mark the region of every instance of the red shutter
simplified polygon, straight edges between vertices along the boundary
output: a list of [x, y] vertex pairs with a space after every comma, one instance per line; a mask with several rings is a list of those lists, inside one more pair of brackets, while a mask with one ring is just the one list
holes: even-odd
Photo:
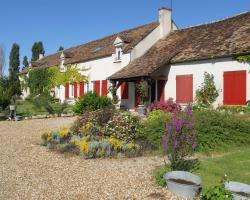
[[102, 80], [102, 96], [107, 96], [107, 80]]
[[80, 92], [79, 96], [83, 96], [84, 94], [84, 82], [80, 82]]
[[245, 105], [246, 103], [246, 72], [245, 70], [243, 71], [232, 71], [224, 72], [224, 88], [223, 92], [224, 98], [224, 104], [229, 105]]
[[164, 88], [165, 90], [165, 85], [166, 81], [164, 80], [158, 80], [157, 84], [158, 82], [157, 90], [158, 88], [158, 101], [163, 102], [164, 102], [165, 98], [165, 93]]
[[122, 82], [121, 87], [121, 99], [128, 99], [128, 95], [129, 91], [128, 86], [128, 82]]
[[74, 98], [78, 98], [78, 89], [77, 85], [78, 85], [75, 81], [74, 84]]
[[69, 83], [66, 83], [65, 90], [65, 98], [69, 98]]
[[94, 81], [94, 90], [98, 95], [99, 97], [100, 95], [100, 81], [98, 80], [96, 81]]
[[189, 103], [193, 102], [193, 75], [179, 75], [177, 76], [176, 77], [176, 102], [179, 103]]

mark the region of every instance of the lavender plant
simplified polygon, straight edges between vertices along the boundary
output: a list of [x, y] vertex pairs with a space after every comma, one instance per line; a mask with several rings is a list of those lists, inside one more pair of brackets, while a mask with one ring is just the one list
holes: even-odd
[[185, 161], [185, 157], [192, 155], [192, 153], [196, 150], [197, 146], [197, 136], [198, 134], [196, 130], [195, 132], [195, 123], [194, 123], [192, 111], [191, 106], [189, 106], [183, 111], [185, 112], [182, 112], [177, 109], [174, 111], [174, 115], [172, 121], [166, 123], [166, 132], [167, 132], [162, 138], [162, 143], [163, 147], [167, 154], [170, 164], [172, 170], [183, 170], [182, 167], [183, 161]]

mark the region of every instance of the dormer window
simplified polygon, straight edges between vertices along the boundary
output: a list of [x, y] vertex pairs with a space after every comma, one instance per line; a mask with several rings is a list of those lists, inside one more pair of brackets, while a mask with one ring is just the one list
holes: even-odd
[[122, 51], [121, 47], [116, 47], [115, 54], [114, 62], [121, 62]]
[[124, 42], [118, 37], [117, 37], [114, 43], [115, 49], [115, 51], [113, 55], [114, 61], [115, 63], [123, 61], [122, 60], [122, 53], [123, 55], [122, 51], [122, 48], [124, 44]]

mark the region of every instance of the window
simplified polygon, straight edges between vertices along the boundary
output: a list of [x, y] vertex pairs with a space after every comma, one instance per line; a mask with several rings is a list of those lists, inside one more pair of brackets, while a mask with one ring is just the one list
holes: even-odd
[[189, 103], [193, 102], [193, 75], [177, 75], [176, 78], [176, 102], [179, 103]]
[[114, 56], [114, 62], [121, 62], [122, 56], [122, 49], [119, 45], [119, 47], [116, 47], [116, 48]]

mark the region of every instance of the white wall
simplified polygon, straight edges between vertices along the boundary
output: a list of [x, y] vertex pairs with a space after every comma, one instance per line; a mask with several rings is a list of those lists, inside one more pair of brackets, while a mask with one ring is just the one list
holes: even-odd
[[[121, 62], [114, 62], [114, 58], [112, 56], [101, 58], [96, 60], [92, 60], [85, 62], [79, 63], [76, 65], [79, 69], [81, 73], [87, 76], [88, 76], [89, 86], [89, 91], [93, 91], [93, 84], [92, 82], [96, 80], [105, 80], [110, 76], [130, 63], [130, 55], [129, 53], [127, 54], [123, 54], [121, 60]], [[64, 102], [65, 98], [65, 88], [64, 86], [60, 86], [60, 97], [59, 97], [61, 102]], [[85, 83], [84, 92], [88, 91]], [[85, 68], [89, 69], [89, 70], [81, 72], [81, 69], [87, 69]], [[120, 87], [117, 92], [118, 93], [120, 99]], [[100, 83], [100, 92], [102, 85], [100, 81]], [[111, 83], [108, 83], [108, 88], [110, 84]], [[79, 88], [78, 90], [78, 95], [79, 93]]]
[[146, 37], [132, 49], [131, 54], [131, 61], [132, 61], [137, 58], [142, 56], [148, 50], [162, 37], [160, 31], [160, 26], [159, 26], [155, 29]]
[[[175, 64], [171, 65], [171, 67], [167, 66], [163, 67], [160, 71], [166, 75], [167, 75], [167, 82], [165, 88], [165, 99], [172, 97], [176, 100], [176, 75], [182, 75], [193, 74], [193, 96], [195, 99], [195, 93], [204, 80], [204, 72], [212, 73], [214, 75], [214, 79], [216, 87], [219, 91], [219, 96], [214, 104], [215, 107], [219, 104], [223, 104], [223, 72], [228, 71], [247, 70], [247, 100], [250, 100], [250, 76], [249, 72], [250, 68], [250, 64], [246, 63], [241, 63], [230, 58], [225, 59], [218, 59], [202, 61], [189, 62], [185, 63]], [[161, 74], [159, 71], [157, 75]]]

